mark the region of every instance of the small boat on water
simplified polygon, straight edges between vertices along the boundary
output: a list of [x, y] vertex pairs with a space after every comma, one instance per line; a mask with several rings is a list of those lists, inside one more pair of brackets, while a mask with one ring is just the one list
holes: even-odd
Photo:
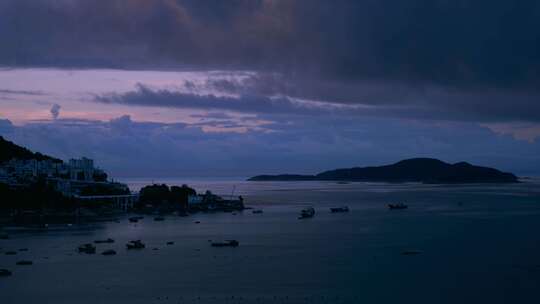
[[116, 241], [112, 240], [114, 239], [108, 238], [104, 240], [95, 240], [94, 243], [97, 244], [109, 243], [113, 243]]
[[4, 277], [11, 276], [12, 274], [12, 272], [6, 269], [0, 269], [0, 277]]
[[400, 253], [403, 255], [417, 255], [422, 253], [422, 251], [418, 250], [407, 250]]
[[88, 244], [84, 244], [78, 247], [78, 251], [79, 253], [94, 254], [96, 251], [96, 247], [93, 245], [89, 243]]
[[226, 240], [222, 242], [213, 242], [212, 241], [211, 246], [216, 247], [237, 247], [239, 246], [239, 242], [236, 240]]
[[25, 260], [21, 260], [23, 261], [19, 261], [15, 264], [18, 265], [33, 265], [33, 262], [31, 261]]
[[130, 242], [126, 244], [126, 248], [129, 249], [141, 249], [145, 248], [145, 244], [143, 243], [139, 240], [134, 240], [136, 241], [130, 241]]
[[129, 218], [129, 221], [133, 223], [137, 223], [139, 219], [137, 218], [139, 217], [133, 217]]
[[15, 255], [18, 253], [15, 251], [7, 251], [6, 250], [5, 255]]
[[116, 251], [115, 250], [109, 249], [110, 250], [106, 250], [101, 253], [103, 255], [116, 255]]
[[255, 214], [262, 214], [263, 212], [263, 210], [261, 209], [256, 209], [258, 210], [253, 210], [252, 213]]
[[349, 212], [349, 210], [348, 206], [344, 206], [342, 207], [336, 207], [330, 208], [330, 211], [333, 213], [340, 213]]
[[311, 207], [301, 210], [300, 214], [299, 219], [303, 219], [310, 218], [314, 217], [315, 213], [315, 209]]
[[155, 221], [163, 221], [166, 219], [164, 217], [158, 216], [159, 217], [155, 217], [154, 220]]
[[388, 208], [391, 210], [398, 209], [396, 210], [403, 209], [407, 209], [408, 207], [408, 206], [402, 203], [397, 203], [399, 204], [388, 204]]

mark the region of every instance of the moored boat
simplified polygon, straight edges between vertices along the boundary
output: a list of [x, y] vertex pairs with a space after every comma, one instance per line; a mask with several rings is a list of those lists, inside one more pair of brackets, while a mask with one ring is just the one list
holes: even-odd
[[408, 207], [408, 206], [402, 203], [398, 203], [396, 204], [388, 204], [388, 208], [392, 210], [395, 209], [407, 209]]
[[95, 240], [94, 243], [96, 244], [109, 243], [113, 243], [116, 241], [112, 240], [114, 239], [108, 238], [104, 240]]
[[6, 269], [0, 269], [0, 277], [4, 277], [11, 276], [12, 274], [12, 272]]
[[311, 207], [301, 210], [299, 218], [300, 219], [310, 218], [314, 217], [315, 213], [315, 209]]
[[116, 255], [116, 251], [115, 250], [109, 249], [110, 250], [106, 250], [101, 253], [103, 255]]
[[88, 244], [84, 244], [78, 247], [78, 249], [79, 253], [94, 254], [96, 251], [96, 247], [93, 245], [89, 243]]
[[139, 240], [134, 240], [136, 241], [131, 241], [126, 244], [126, 248], [129, 249], [141, 249], [145, 248], [145, 244], [143, 243]]
[[236, 240], [226, 240], [222, 242], [213, 242], [212, 241], [211, 246], [216, 247], [237, 247], [239, 246], [239, 242]]
[[336, 207], [330, 208], [330, 211], [333, 213], [338, 213], [349, 212], [349, 210], [348, 206], [343, 206], [341, 207]]

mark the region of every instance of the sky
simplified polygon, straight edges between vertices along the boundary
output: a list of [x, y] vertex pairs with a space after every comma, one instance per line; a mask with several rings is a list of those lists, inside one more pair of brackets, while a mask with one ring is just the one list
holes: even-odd
[[28, 148], [65, 159], [87, 156], [116, 177], [245, 177], [258, 174], [293, 173], [314, 173], [333, 168], [386, 164], [413, 157], [432, 157], [451, 162], [466, 161], [524, 175], [540, 176], [540, 1], [392, 0], [154, 0], [2, 0], [0, 10], [0, 135]]

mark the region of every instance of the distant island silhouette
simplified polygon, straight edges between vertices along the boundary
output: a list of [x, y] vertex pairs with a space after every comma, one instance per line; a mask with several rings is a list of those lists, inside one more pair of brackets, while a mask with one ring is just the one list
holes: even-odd
[[364, 167], [358, 167], [332, 170], [319, 173], [315, 175], [282, 174], [278, 175], [260, 175], [249, 178], [248, 181], [352, 181], [375, 182], [415, 182], [440, 184], [461, 183], [515, 183], [519, 180], [514, 174], [503, 172], [493, 168], [472, 165], [466, 162], [460, 162], [453, 164], [446, 163], [440, 160], [431, 158], [413, 158], [400, 161], [391, 165]]

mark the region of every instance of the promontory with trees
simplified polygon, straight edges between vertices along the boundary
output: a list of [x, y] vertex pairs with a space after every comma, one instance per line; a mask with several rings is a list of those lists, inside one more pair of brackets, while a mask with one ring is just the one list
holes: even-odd
[[72, 159], [68, 162], [40, 153], [35, 153], [0, 137], [0, 224], [44, 225], [48, 223], [64, 222], [68, 223], [112, 219], [121, 213], [129, 211], [142, 213], [163, 214], [174, 212], [183, 215], [189, 212], [204, 211], [227, 211], [244, 209], [243, 197], [225, 199], [210, 192], [199, 194], [193, 189], [186, 185], [170, 187], [164, 184], [156, 184], [145, 186], [137, 193], [132, 192], [127, 185], [110, 180], [104, 171], [94, 166], [93, 160], [86, 158]]

